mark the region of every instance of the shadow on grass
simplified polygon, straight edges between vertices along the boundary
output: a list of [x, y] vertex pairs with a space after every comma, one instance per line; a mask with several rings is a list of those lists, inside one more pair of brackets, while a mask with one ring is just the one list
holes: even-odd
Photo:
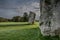
[[39, 39], [42, 40], [60, 40], [60, 37], [58, 36], [43, 36], [40, 31], [39, 35]]
[[9, 24], [7, 25], [0, 25], [0, 27], [4, 27], [13, 26], [26, 26], [31, 24]]

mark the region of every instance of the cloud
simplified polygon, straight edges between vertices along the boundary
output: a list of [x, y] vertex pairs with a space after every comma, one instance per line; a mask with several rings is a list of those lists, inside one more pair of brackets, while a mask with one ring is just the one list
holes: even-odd
[[[29, 14], [29, 11], [32, 11], [36, 13], [36, 19], [39, 19], [40, 11], [39, 6], [39, 2], [32, 2], [31, 4], [27, 5], [23, 5], [21, 9], [20, 7], [21, 10], [19, 11], [24, 12], [28, 12]], [[18, 7], [18, 9], [19, 9], [19, 8]]]
[[11, 18], [14, 16], [20, 15], [21, 16], [22, 16], [24, 12], [28, 12], [28, 14], [30, 10], [31, 11], [35, 12], [37, 16], [36, 15], [36, 19], [39, 19], [39, 13], [40, 15], [39, 6], [39, 2], [36, 1], [38, 0], [35, 0], [31, 1], [33, 0], [27, 1], [27, 0], [24, 2], [23, 3], [24, 0], [23, 1], [21, 0], [14, 0], [16, 1], [12, 0], [14, 1], [10, 0], [9, 1], [7, 0], [5, 2], [1, 1], [3, 2], [0, 2], [1, 3], [0, 6], [0, 17]]

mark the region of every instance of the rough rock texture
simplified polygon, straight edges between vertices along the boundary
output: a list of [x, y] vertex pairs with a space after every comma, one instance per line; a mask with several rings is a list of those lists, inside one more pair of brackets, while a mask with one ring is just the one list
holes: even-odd
[[60, 0], [40, 0], [40, 15], [41, 13], [40, 18], [40, 26], [41, 32], [43, 36], [47, 36], [52, 35], [50, 36], [60, 35]]
[[34, 12], [30, 12], [29, 17], [29, 24], [34, 24], [36, 14]]

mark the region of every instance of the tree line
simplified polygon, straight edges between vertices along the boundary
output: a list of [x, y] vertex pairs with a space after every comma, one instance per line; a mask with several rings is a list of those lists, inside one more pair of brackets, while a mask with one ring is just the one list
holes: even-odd
[[[24, 12], [23, 16], [22, 17], [20, 16], [13, 16], [12, 19], [11, 19], [0, 17], [0, 22], [28, 22], [29, 18], [29, 16], [27, 12]], [[33, 13], [34, 13], [34, 12], [33, 11]]]

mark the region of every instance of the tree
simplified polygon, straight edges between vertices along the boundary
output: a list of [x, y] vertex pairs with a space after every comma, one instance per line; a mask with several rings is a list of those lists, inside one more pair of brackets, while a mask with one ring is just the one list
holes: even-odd
[[12, 19], [13, 22], [20, 22], [21, 18], [20, 16], [14, 16]]
[[8, 22], [8, 19], [6, 18], [0, 17], [0, 22]]
[[28, 16], [27, 12], [24, 12], [23, 17], [23, 21], [26, 22], [28, 21]]

